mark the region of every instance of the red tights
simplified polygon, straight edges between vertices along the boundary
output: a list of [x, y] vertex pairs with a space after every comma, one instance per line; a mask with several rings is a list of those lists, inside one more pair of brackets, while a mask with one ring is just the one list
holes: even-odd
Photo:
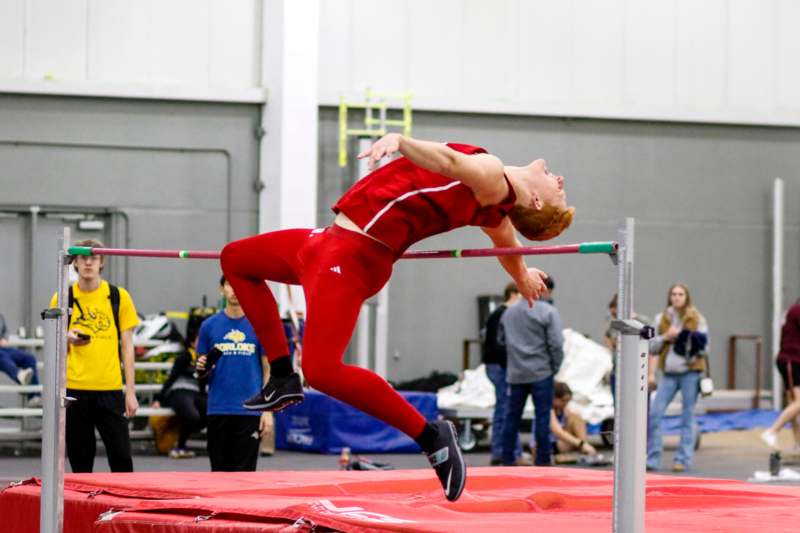
[[413, 438], [418, 436], [425, 425], [425, 418], [378, 375], [360, 367], [343, 364], [342, 357], [354, 329], [362, 303], [382, 288], [390, 277], [394, 256], [390, 249], [366, 236], [334, 226], [322, 230], [296, 229], [272, 232], [232, 242], [223, 249], [221, 259], [222, 269], [254, 329], [270, 361], [289, 353], [276, 302], [264, 280], [290, 284], [301, 284], [305, 291], [307, 314], [304, 334], [302, 367], [305, 378], [312, 387], [359, 409], [397, 428]]

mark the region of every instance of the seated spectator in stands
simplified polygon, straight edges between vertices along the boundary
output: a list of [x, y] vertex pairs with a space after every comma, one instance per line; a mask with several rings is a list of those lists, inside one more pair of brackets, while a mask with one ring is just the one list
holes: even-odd
[[[501, 318], [506, 309], [516, 303], [521, 297], [514, 282], [507, 284], [504, 290], [504, 302], [491, 312], [482, 331], [481, 353], [487, 376], [494, 386], [495, 394], [495, 401], [491, 429], [491, 454], [490, 465], [503, 465], [503, 428], [508, 410], [508, 399], [506, 378], [507, 366], [507, 353], [504, 339], [499, 338]], [[523, 459], [521, 441], [517, 438], [514, 455], [516, 465]]]
[[[513, 465], [515, 461], [514, 453], [519, 427], [527, 397], [531, 395], [534, 403], [536, 451], [534, 463], [538, 466], [549, 466], [552, 462], [552, 445], [550, 441], [550, 419], [553, 402], [554, 377], [563, 362], [563, 340], [560, 316], [548, 296], [534, 302], [531, 307], [527, 300], [522, 299], [506, 310], [501, 319], [502, 333], [507, 348], [507, 381], [509, 388], [509, 411], [504, 423], [503, 454], [503, 464], [507, 466]], [[544, 282], [550, 295], [554, 287], [553, 279], [547, 277]]]
[[[3, 316], [0, 313], [0, 371], [4, 372], [13, 380], [22, 385], [39, 385], [36, 358], [31, 354], [25, 351], [10, 346], [7, 336], [7, 327]], [[41, 406], [41, 396], [37, 393], [28, 394], [28, 407], [37, 407]]]
[[[111, 472], [132, 472], [133, 468], [128, 421], [138, 410], [139, 405], [135, 392], [133, 330], [139, 321], [133, 301], [128, 292], [103, 280], [104, 256], [75, 256], [73, 267], [78, 274], [78, 281], [69, 287], [70, 312], [67, 335], [66, 388], [67, 395], [76, 399], [66, 411], [66, 450], [73, 473], [92, 473], [96, 450], [95, 429], [99, 433], [105, 447]], [[85, 240], [75, 243], [76, 246], [103, 248], [104, 244], [96, 240]], [[55, 293], [50, 302], [51, 307], [58, 305]], [[124, 392], [120, 360], [124, 371]]]
[[572, 391], [566, 383], [555, 382], [554, 391], [553, 408], [551, 412], [550, 422], [551, 440], [553, 444], [553, 450], [555, 454], [575, 452], [589, 455], [593, 455], [597, 453], [595, 448], [587, 442], [587, 428], [586, 423], [580, 415], [569, 409], [568, 405], [572, 398]]
[[779, 448], [777, 434], [788, 422], [792, 423], [795, 445], [795, 449], [800, 451], [800, 425], [797, 418], [800, 413], [800, 299], [786, 313], [781, 333], [780, 349], [776, 363], [791, 401], [780, 414], [773, 425], [761, 434], [761, 438], [766, 444], [775, 449]]
[[272, 429], [268, 426], [272, 421], [271, 413], [247, 410], [243, 406], [244, 401], [260, 392], [263, 384], [267, 382], [269, 366], [266, 356], [230, 284], [223, 276], [220, 280], [220, 290], [226, 302], [225, 308], [201, 324], [197, 345], [198, 358], [196, 366], [201, 375], [201, 383], [208, 379], [207, 446], [212, 471], [255, 471], [258, 459], [261, 434]]
[[697, 436], [694, 411], [699, 391], [699, 382], [706, 368], [706, 358], [709, 342], [707, 321], [693, 304], [688, 288], [682, 284], [675, 284], [669, 289], [666, 309], [656, 317], [656, 336], [650, 343], [649, 383], [656, 383], [656, 367], [663, 373], [650, 409], [647, 456], [647, 469], [652, 470], [660, 469], [663, 450], [661, 423], [668, 406], [678, 391], [681, 391], [682, 403], [680, 426], [681, 435], [679, 447], [674, 457], [672, 471], [683, 472], [691, 466]]
[[196, 363], [197, 355], [195, 350], [200, 326], [208, 315], [203, 314], [206, 308], [200, 308], [192, 311], [190, 315], [184, 351], [176, 357], [169, 375], [154, 403], [153, 407], [160, 407], [162, 403], [174, 410], [179, 424], [178, 441], [176, 446], [170, 451], [169, 456], [176, 459], [195, 457], [195, 453], [187, 448], [187, 441], [191, 434], [201, 430], [206, 426], [207, 398], [205, 391], [201, 389], [196, 373]]

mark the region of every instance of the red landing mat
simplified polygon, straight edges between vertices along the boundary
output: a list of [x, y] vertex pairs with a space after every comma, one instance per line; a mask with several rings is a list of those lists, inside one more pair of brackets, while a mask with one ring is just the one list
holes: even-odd
[[[225, 473], [195, 473], [69, 474], [65, 481], [65, 532], [70, 533], [155, 533], [201, 531], [217, 532], [288, 531], [410, 531], [471, 533], [526, 531], [565, 533], [611, 531], [612, 472], [559, 468], [470, 468], [466, 490], [458, 502], [446, 502], [432, 472], [427, 469], [367, 472], [350, 471]], [[681, 532], [797, 531], [800, 520], [800, 487], [765, 486], [732, 481], [649, 475], [647, 485], [647, 532]], [[0, 492], [0, 530], [18, 533], [38, 533], [39, 482], [33, 479]]]

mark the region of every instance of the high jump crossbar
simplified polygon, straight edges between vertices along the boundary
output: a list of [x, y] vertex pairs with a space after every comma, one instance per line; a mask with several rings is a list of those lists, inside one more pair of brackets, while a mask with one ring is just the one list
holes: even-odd
[[[462, 249], [418, 251], [407, 252], [400, 257], [403, 259], [430, 259], [512, 256], [531, 255], [579, 254], [616, 254], [619, 248], [618, 242], [587, 242], [575, 244], [547, 246], [536, 246], [505, 248]], [[187, 259], [219, 259], [221, 252], [211, 251], [140, 249], [98, 248], [79, 246], [72, 246], [67, 249], [67, 255], [78, 256], [87, 256], [96, 255]]]
[[[406, 252], [401, 259], [430, 259], [567, 254], [609, 254], [618, 270], [618, 318], [611, 326], [620, 336], [616, 354], [617, 368], [614, 448], [614, 493], [612, 525], [613, 532], [644, 533], [647, 366], [647, 328], [631, 318], [633, 306], [633, 267], [634, 219], [628, 218], [619, 232], [617, 242], [591, 242], [565, 245], [504, 248], [439, 250]], [[57, 264], [58, 280], [58, 307], [43, 311], [47, 363], [44, 369], [44, 407], [42, 457], [42, 485], [40, 515], [40, 532], [59, 533], [63, 530], [64, 457], [65, 409], [69, 401], [65, 391], [67, 346], [66, 339], [68, 321], [67, 299], [69, 269], [74, 256], [97, 255], [187, 259], [218, 259], [221, 253], [214, 251], [169, 250], [101, 248], [70, 246], [70, 228], [66, 228], [60, 241]]]

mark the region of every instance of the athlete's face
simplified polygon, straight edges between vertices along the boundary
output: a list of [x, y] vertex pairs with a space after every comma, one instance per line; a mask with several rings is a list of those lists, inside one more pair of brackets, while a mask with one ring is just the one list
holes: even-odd
[[549, 168], [545, 159], [537, 159], [528, 165], [531, 189], [540, 199], [546, 205], [551, 205], [560, 208], [566, 208], [566, 193], [564, 188], [565, 180], [563, 176], [553, 173]]
[[221, 292], [227, 303], [234, 306], [239, 306], [238, 300], [232, 287], [227, 279], [221, 288]]

